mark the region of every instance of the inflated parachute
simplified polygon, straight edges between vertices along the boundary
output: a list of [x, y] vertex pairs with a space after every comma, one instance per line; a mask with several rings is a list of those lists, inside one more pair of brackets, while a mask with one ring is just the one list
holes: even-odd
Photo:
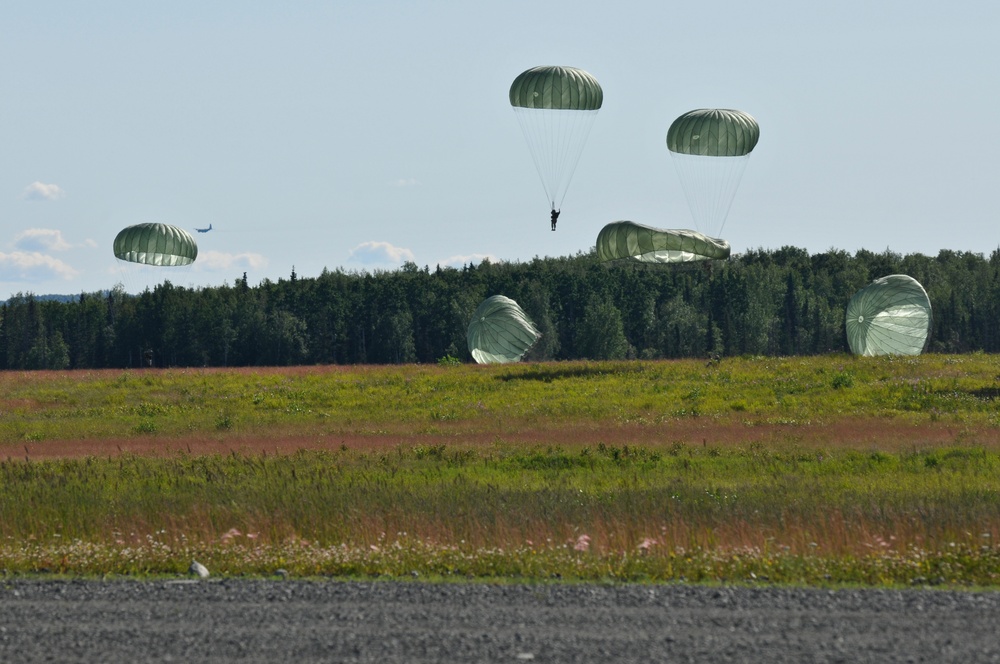
[[650, 263], [671, 263], [727, 259], [730, 254], [730, 244], [724, 240], [709, 237], [695, 231], [680, 229], [659, 229], [627, 221], [618, 221], [607, 224], [598, 235], [596, 246], [597, 254], [600, 261], [623, 260], [631, 260]]
[[186, 230], [171, 225], [155, 223], [143, 223], [127, 227], [118, 233], [114, 241], [113, 250], [116, 258], [128, 262], [156, 266], [184, 266], [194, 262], [198, 253], [197, 243]]
[[759, 126], [753, 117], [743, 111], [724, 109], [697, 109], [681, 115], [669, 126], [666, 142], [676, 168], [697, 229], [715, 238], [721, 232], [750, 155], [759, 140]]
[[501, 295], [495, 295], [486, 299], [479, 305], [474, 313], [467, 332], [467, 343], [472, 356], [479, 364], [517, 362], [534, 345], [541, 335], [529, 318], [514, 300]]
[[886, 355], [917, 355], [921, 353], [928, 337], [931, 321], [931, 306], [928, 296], [919, 282], [907, 275], [895, 274], [878, 279], [856, 293], [849, 302], [846, 313], [846, 328], [849, 346], [853, 354], [865, 356]]
[[560, 209], [595, 118], [603, 103], [603, 91], [596, 79], [586, 71], [572, 67], [540, 66], [525, 71], [514, 80], [509, 92], [509, 99], [523, 132], [543, 185], [546, 196], [553, 209]]

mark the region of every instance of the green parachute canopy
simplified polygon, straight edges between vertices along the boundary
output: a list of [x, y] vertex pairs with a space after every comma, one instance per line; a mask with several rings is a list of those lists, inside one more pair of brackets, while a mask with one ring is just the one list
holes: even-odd
[[728, 258], [730, 254], [730, 245], [724, 240], [709, 237], [695, 231], [680, 229], [659, 229], [627, 221], [617, 221], [608, 224], [601, 230], [597, 238], [596, 249], [599, 260], [606, 261], [626, 259], [650, 263], [671, 263], [710, 260], [720, 260]]
[[171, 225], [154, 223], [143, 223], [127, 227], [118, 233], [113, 244], [114, 255], [122, 261], [157, 266], [184, 266], [194, 262], [198, 253], [197, 243], [186, 230]]
[[512, 83], [509, 93], [509, 100], [523, 132], [544, 189], [546, 197], [553, 209], [561, 207], [595, 118], [603, 103], [603, 90], [595, 78], [584, 70], [571, 67], [539, 66], [521, 73]]
[[542, 335], [525, 313], [514, 300], [501, 295], [495, 295], [486, 299], [479, 305], [474, 313], [467, 332], [467, 341], [470, 352], [475, 361], [481, 364], [518, 362]]
[[724, 157], [738, 157], [748, 155], [755, 147], [759, 139], [760, 130], [756, 120], [748, 114], [738, 110], [722, 109], [698, 109], [686, 113], [674, 120], [667, 132], [667, 146], [671, 152], [681, 154]]
[[932, 313], [929, 298], [920, 283], [908, 275], [895, 274], [878, 279], [854, 294], [849, 303], [846, 312], [846, 328], [849, 346], [853, 354], [865, 356], [888, 355], [918, 355], [922, 352], [929, 333]]
[[510, 104], [514, 107], [553, 110], [595, 111], [601, 108], [603, 100], [603, 91], [596, 78], [584, 70], [571, 67], [549, 66], [538, 66], [522, 72], [512, 83], [509, 93]]
[[753, 117], [743, 111], [724, 109], [697, 109], [681, 115], [669, 126], [666, 142], [683, 188], [697, 230], [714, 237], [720, 235], [750, 154], [759, 140], [759, 126]]

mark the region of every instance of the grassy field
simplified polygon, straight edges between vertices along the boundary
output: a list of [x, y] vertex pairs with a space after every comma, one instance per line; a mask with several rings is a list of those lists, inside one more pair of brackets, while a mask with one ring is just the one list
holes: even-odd
[[1000, 357], [981, 355], [859, 360], [841, 355], [810, 358], [746, 358], [705, 361], [535, 364], [497, 367], [445, 366], [8, 373], [0, 375], [0, 567], [7, 574], [182, 574], [194, 557], [218, 574], [332, 575], [808, 583], [1000, 585]]

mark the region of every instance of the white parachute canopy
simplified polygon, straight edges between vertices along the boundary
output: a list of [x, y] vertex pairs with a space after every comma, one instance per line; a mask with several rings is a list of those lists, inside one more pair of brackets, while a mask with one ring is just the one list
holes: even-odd
[[853, 354], [864, 356], [889, 355], [919, 355], [923, 350], [929, 333], [932, 313], [929, 298], [920, 283], [908, 275], [895, 274], [878, 279], [859, 291], [851, 298], [846, 311], [846, 328], [849, 346]]
[[467, 332], [467, 341], [470, 353], [476, 362], [481, 364], [518, 362], [537, 341], [542, 336], [527, 315], [514, 300], [501, 295], [495, 295], [486, 299], [479, 305], [474, 313]]

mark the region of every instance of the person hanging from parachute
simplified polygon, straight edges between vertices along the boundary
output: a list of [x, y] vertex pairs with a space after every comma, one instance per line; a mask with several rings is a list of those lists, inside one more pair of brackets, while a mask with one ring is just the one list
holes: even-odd
[[550, 216], [551, 230], [555, 231], [560, 209], [595, 118], [603, 102], [603, 90], [595, 78], [584, 70], [572, 67], [542, 66], [526, 70], [516, 77], [509, 90], [509, 100], [523, 132], [551, 208]]

